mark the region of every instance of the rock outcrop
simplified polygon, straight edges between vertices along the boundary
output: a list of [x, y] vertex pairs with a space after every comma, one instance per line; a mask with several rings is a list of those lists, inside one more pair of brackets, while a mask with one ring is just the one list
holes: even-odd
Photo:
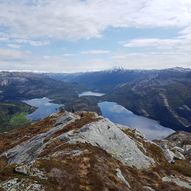
[[174, 162], [175, 159], [182, 160], [189, 160], [191, 163], [191, 133], [187, 132], [179, 131], [181, 132], [177, 132], [171, 135], [164, 140], [156, 141], [156, 143], [162, 147], [164, 151], [166, 157], [169, 162]]
[[110, 154], [115, 158], [119, 160], [124, 164], [128, 166], [133, 166], [139, 169], [148, 168], [152, 165], [154, 165], [154, 160], [145, 155], [138, 147], [135, 142], [131, 139], [120, 129], [114, 124], [108, 120], [106, 119], [101, 119], [101, 120], [88, 124], [84, 126], [78, 130], [74, 130], [60, 136], [60, 140], [64, 140], [69, 143], [71, 144], [75, 144], [78, 142], [86, 143], [90, 143], [91, 145], [99, 147], [104, 150], [108, 152]]
[[60, 112], [49, 117], [26, 128], [17, 129], [9, 133], [0, 134], [0, 190], [24, 190], [37, 191], [44, 190], [53, 191], [57, 190], [74, 191], [111, 191], [141, 191], [139, 190], [152, 191], [156, 190], [165, 191], [185, 191], [190, 190], [191, 176], [189, 158], [187, 155], [189, 151], [189, 143], [187, 142], [181, 146], [177, 144], [168, 143], [168, 140], [155, 143], [147, 140], [142, 134], [135, 130], [117, 125], [106, 119], [93, 113], [87, 112], [72, 113], [66, 112]]
[[46, 144], [45, 145], [44, 140], [49, 138], [58, 131], [62, 130], [66, 125], [73, 122], [77, 119], [79, 119], [79, 116], [71, 113], [67, 113], [66, 111], [65, 115], [60, 117], [56, 120], [55, 127], [52, 128], [48, 131], [35, 136], [23, 143], [16, 146], [4, 153], [8, 159], [8, 162], [11, 164], [19, 164], [33, 161], [38, 155], [40, 153], [41, 153]]

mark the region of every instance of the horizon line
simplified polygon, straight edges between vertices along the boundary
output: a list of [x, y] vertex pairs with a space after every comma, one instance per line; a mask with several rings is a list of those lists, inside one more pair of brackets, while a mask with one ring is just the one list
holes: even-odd
[[131, 69], [120, 67], [116, 67], [109, 69], [96, 70], [88, 71], [90, 70], [86, 71], [72, 72], [65, 72], [67, 71], [59, 72], [55, 72], [45, 71], [29, 70], [1, 70], [0, 68], [0, 72], [19, 73], [35, 73], [44, 74], [49, 73], [62, 74], [66, 74], [83, 73], [99, 72], [108, 71], [122, 70], [129, 71], [158, 71], [165, 70], [176, 69], [191, 70], [191, 66], [190, 68], [186, 67], [180, 67], [176, 66], [178, 67], [173, 67], [157, 69], [153, 68], [154, 69]]

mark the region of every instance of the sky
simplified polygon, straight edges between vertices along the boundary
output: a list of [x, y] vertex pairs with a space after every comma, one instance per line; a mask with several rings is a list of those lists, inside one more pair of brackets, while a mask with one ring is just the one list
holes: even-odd
[[0, 70], [19, 71], [54, 72], [64, 72], [68, 73], [75, 72], [81, 72], [103, 70], [122, 67], [128, 69], [158, 69], [176, 67], [180, 67], [191, 68], [191, 0], [90, 0], [0, 0]]

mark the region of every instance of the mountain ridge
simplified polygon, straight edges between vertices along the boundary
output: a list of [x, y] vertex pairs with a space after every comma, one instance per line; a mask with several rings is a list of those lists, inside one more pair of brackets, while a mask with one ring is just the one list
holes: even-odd
[[[145, 116], [158, 121], [164, 126], [166, 126], [175, 130], [180, 130], [191, 131], [191, 117], [191, 101], [191, 70], [182, 68], [169, 68], [171, 69], [157, 70], [123, 70], [119, 69], [117, 70], [97, 72], [87, 73], [83, 73], [76, 76], [69, 75], [71, 76], [63, 76], [62, 80], [62, 74], [57, 76], [56, 74], [51, 77], [65, 81], [67, 81], [79, 83], [88, 89], [92, 91], [96, 91], [105, 93], [106, 95], [97, 99], [97, 102], [102, 101], [111, 101], [116, 102], [121, 105], [139, 115]], [[75, 102], [70, 104], [75, 108], [79, 110], [80, 109], [77, 99]], [[88, 99], [88, 96], [84, 98]]]
[[[27, 128], [17, 129], [9, 133], [0, 134], [0, 188], [3, 190], [31, 190], [36, 191], [45, 190], [64, 190], [103, 191], [108, 190], [139, 191], [140, 189], [146, 191], [152, 190], [169, 191], [186, 191], [190, 190], [191, 176], [189, 172], [189, 157], [180, 153], [181, 148], [177, 146], [178, 150], [174, 150], [166, 144], [163, 148], [153, 142], [149, 141], [140, 133], [127, 127], [123, 128], [96, 114], [91, 112], [79, 112], [75, 113], [63, 112], [53, 114], [44, 120], [33, 124]], [[183, 155], [186, 158], [179, 158]], [[169, 156], [172, 161], [168, 161]], [[181, 165], [182, 169], [177, 168]]]
[[[191, 131], [190, 129], [191, 123], [191, 101], [191, 69], [173, 68], [171, 69], [146, 71], [125, 70], [119, 69], [108, 71], [88, 73], [72, 74], [66, 76], [62, 74], [41, 74], [19, 73], [0, 73], [0, 100], [5, 101], [22, 101], [22, 99], [28, 99], [40, 97], [47, 97], [59, 104], [63, 104], [66, 110], [71, 111], [93, 111], [102, 114], [97, 104], [102, 101], [110, 101], [118, 103], [136, 114], [151, 118], [160, 122], [164, 126], [177, 130]], [[101, 97], [91, 97], [93, 96], [78, 97], [79, 93], [88, 90], [105, 93], [105, 95]], [[10, 84], [6, 83], [9, 78]]]

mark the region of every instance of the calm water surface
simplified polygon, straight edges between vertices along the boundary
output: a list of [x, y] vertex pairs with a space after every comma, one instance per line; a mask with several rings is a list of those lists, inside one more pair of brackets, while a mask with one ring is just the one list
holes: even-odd
[[33, 106], [37, 108], [34, 112], [28, 115], [27, 116], [28, 119], [33, 120], [37, 120], [42, 119], [49, 116], [51, 114], [57, 112], [62, 105], [49, 102], [52, 101], [48, 98], [44, 97], [45, 98], [40, 98], [28, 100], [22, 101], [28, 104], [29, 105]]
[[102, 93], [89, 91], [85, 91], [87, 92], [84, 92], [80, 94], [79, 93], [79, 97], [88, 96], [95, 96], [100, 97], [106, 94]]
[[98, 104], [101, 110], [103, 116], [111, 120], [112, 122], [124, 125], [126, 125], [131, 128], [135, 129], [135, 128], [144, 134], [147, 138], [152, 140], [155, 139], [160, 139], [164, 138], [173, 133], [174, 133], [174, 130], [170, 129], [160, 125], [157, 121], [150, 119], [145, 117], [139, 116], [128, 110], [122, 106], [116, 103], [112, 102], [102, 102]]

